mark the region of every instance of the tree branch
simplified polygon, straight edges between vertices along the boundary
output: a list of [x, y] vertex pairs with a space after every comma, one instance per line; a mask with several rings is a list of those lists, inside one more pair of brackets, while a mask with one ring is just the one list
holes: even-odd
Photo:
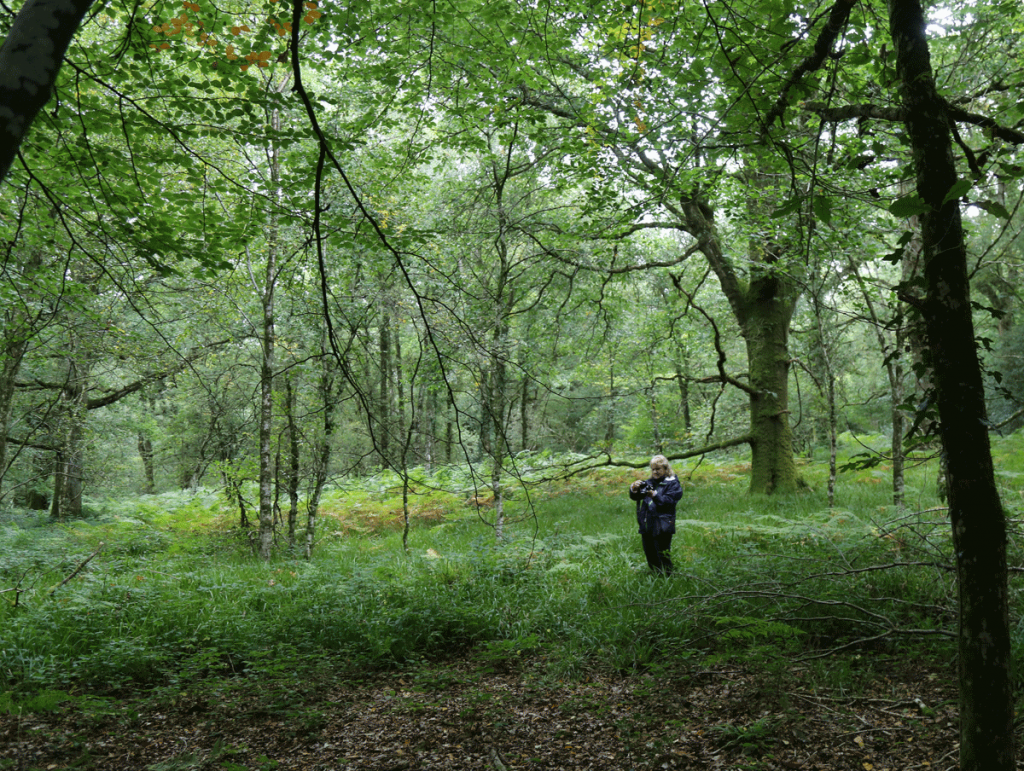
[[[888, 107], [867, 103], [831, 107], [819, 102], [809, 102], [804, 105], [804, 109], [820, 116], [823, 121], [836, 123], [857, 119], [874, 119], [892, 122], [905, 122], [908, 111], [899, 107]], [[1015, 145], [1024, 144], [1024, 133], [1015, 129], [1002, 126], [992, 118], [967, 111], [944, 100], [947, 114], [952, 121], [974, 125], [990, 131], [993, 136]]]
[[32, 122], [49, 99], [66, 51], [93, 0], [28, 0], [20, 10], [0, 49], [0, 182], [4, 179]]
[[51, 598], [57, 591], [68, 583], [83, 570], [90, 561], [101, 552], [105, 544], [101, 542], [93, 553], [80, 563], [72, 573], [65, 578], [56, 586], [50, 591]]
[[851, 11], [857, 0], [837, 0], [832, 8], [825, 26], [815, 43], [812, 53], [807, 56], [794, 71], [785, 84], [775, 103], [769, 111], [764, 122], [765, 130], [770, 127], [776, 118], [781, 119], [786, 109], [789, 92], [801, 81], [804, 76], [818, 69], [829, 55], [835, 42], [845, 25]]

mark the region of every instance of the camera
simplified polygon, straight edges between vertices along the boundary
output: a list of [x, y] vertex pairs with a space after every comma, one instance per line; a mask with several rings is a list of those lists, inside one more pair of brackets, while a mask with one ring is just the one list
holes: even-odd
[[648, 480], [643, 480], [636, 489], [634, 494], [641, 495], [646, 495], [650, 492], [654, 490], [653, 486]]

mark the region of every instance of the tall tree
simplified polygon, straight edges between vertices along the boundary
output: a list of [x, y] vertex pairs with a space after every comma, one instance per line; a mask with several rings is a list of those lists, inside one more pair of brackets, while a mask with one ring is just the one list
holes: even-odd
[[960, 768], [966, 771], [1008, 771], [1015, 767], [1005, 516], [996, 486], [989, 441], [983, 385], [975, 342], [965, 244], [960, 209], [961, 186], [953, 154], [952, 125], [946, 104], [937, 91], [931, 65], [925, 17], [919, 0], [889, 0], [889, 24], [895, 52], [906, 126], [913, 153], [918, 194], [926, 207], [922, 214], [923, 253], [926, 295], [921, 311], [925, 321], [939, 407], [940, 432], [948, 473], [949, 504], [959, 588]]

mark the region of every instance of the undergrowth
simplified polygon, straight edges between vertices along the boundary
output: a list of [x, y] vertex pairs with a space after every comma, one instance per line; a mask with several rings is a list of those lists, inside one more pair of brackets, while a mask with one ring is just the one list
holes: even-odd
[[[465, 498], [424, 491], [418, 506], [432, 515], [414, 522], [406, 554], [394, 522], [395, 490], [379, 479], [361, 496], [355, 488], [332, 494], [312, 561], [290, 558], [284, 548], [268, 565], [256, 560], [229, 507], [217, 496], [166, 495], [99, 505], [95, 518], [59, 526], [11, 513], [0, 522], [0, 710], [12, 711], [83, 686], [96, 695], [125, 687], [176, 688], [211, 678], [272, 674], [324, 660], [353, 671], [413, 667], [468, 655], [498, 669], [530, 667], [553, 677], [580, 677], [597, 669], [628, 673], [657, 671], [668, 664], [698, 669], [729, 660], [763, 668], [800, 660], [814, 663], [836, 651], [858, 651], [867, 662], [897, 655], [951, 656], [955, 596], [946, 516], [930, 489], [932, 469], [922, 465], [909, 482], [914, 506], [897, 512], [888, 502], [890, 492], [873, 471], [842, 477], [835, 508], [826, 507], [822, 466], [808, 463], [803, 470], [810, 490], [795, 496], [752, 497], [746, 493], [746, 470], [740, 461], [679, 469], [685, 488], [673, 550], [677, 573], [668, 580], [646, 572], [625, 486], [641, 472], [601, 471], [531, 490], [533, 505], [501, 542]], [[1014, 468], [1004, 495], [1011, 515], [1020, 496]], [[829, 668], [809, 667], [824, 679]]]

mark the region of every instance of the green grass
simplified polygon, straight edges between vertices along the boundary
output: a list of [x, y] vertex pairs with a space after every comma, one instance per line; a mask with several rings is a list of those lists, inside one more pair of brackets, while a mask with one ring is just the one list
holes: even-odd
[[[278, 556], [267, 565], [254, 559], [246, 538], [232, 527], [234, 514], [218, 497], [160, 496], [99, 506], [96, 518], [59, 527], [10, 514], [0, 522], [0, 602], [0, 704], [25, 706], [35, 694], [85, 687], [96, 693], [124, 687], [175, 688], [210, 678], [270, 673], [321, 661], [358, 671], [425, 666], [458, 655], [474, 656], [496, 668], [530, 667], [554, 677], [573, 677], [592, 671], [647, 672], [666, 666], [697, 668], [737, 657], [759, 667], [848, 647], [878, 657], [901, 654], [952, 656], [952, 639], [938, 634], [902, 635], [899, 630], [951, 631], [955, 597], [948, 570], [896, 563], [950, 564], [948, 527], [937, 503], [928, 491], [933, 468], [915, 468], [909, 481], [915, 509], [900, 513], [891, 506], [887, 480], [875, 471], [842, 476], [834, 509], [827, 508], [821, 464], [802, 468], [809, 490], [794, 496], [754, 497], [747, 495], [745, 469], [740, 462], [704, 462], [694, 474], [679, 468], [685, 484], [673, 554], [678, 574], [668, 581], [647, 574], [625, 488], [635, 473], [598, 472], [532, 490], [533, 510], [517, 499], [507, 541], [500, 544], [460, 495], [422, 494], [414, 513], [409, 553], [402, 552], [394, 486], [376, 479], [362, 495], [354, 488], [336, 492], [321, 524], [321, 540], [310, 562]], [[996, 452], [1018, 459], [1020, 438], [997, 441]], [[1001, 478], [1006, 499], [1020, 499], [1011, 467]], [[73, 579], [61, 583], [97, 551]]]

